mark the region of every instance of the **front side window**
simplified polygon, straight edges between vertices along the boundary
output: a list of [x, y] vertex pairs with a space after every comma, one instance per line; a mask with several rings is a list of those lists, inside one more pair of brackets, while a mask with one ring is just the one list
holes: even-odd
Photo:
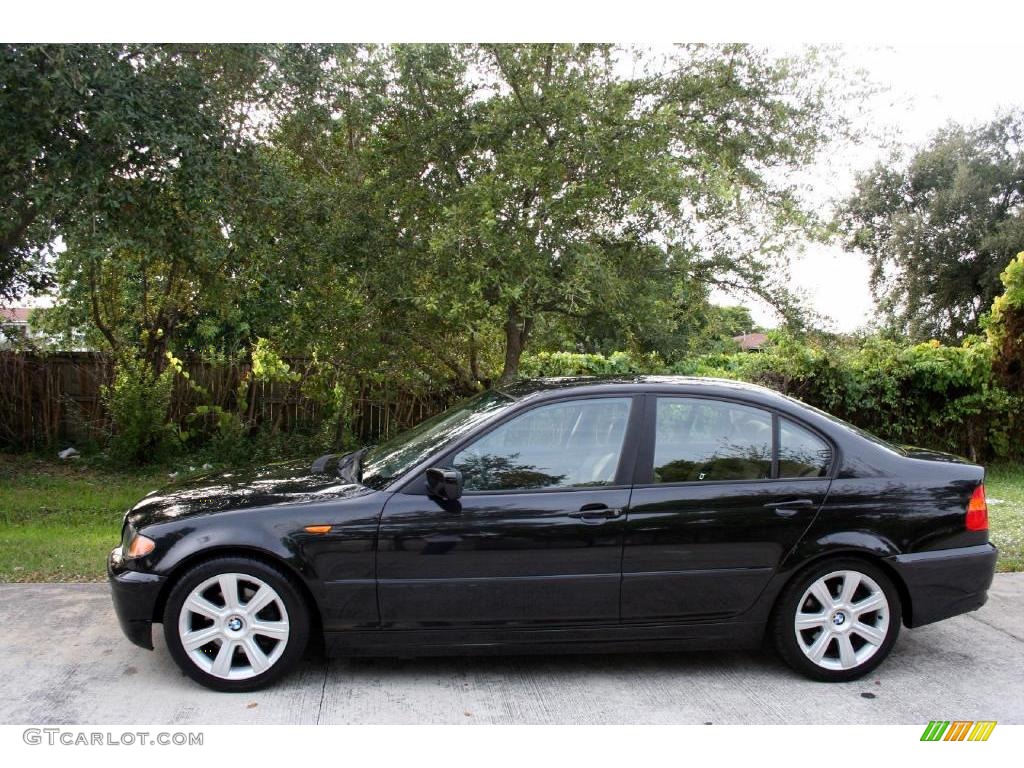
[[538, 407], [509, 420], [458, 453], [453, 460], [453, 467], [462, 471], [465, 491], [502, 491], [609, 485], [614, 483], [625, 436], [632, 398], [594, 398], [566, 401]]
[[657, 402], [654, 463], [654, 483], [766, 479], [771, 477], [772, 461], [772, 414], [760, 409], [735, 403], [695, 398], [659, 398]]
[[373, 488], [383, 488], [391, 481], [431, 455], [435, 454], [477, 426], [483, 421], [495, 417], [503, 410], [512, 406], [515, 401], [500, 393], [491, 389], [439, 414], [369, 450], [363, 460], [360, 479], [363, 484]]

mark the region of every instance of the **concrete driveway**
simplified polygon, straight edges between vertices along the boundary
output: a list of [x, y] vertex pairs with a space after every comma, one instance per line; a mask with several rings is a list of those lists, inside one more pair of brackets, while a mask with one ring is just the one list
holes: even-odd
[[988, 604], [981, 611], [902, 634], [890, 659], [871, 677], [849, 684], [818, 684], [799, 678], [771, 656], [752, 653], [714, 653], [391, 660], [308, 660], [298, 671], [270, 690], [249, 694], [218, 694], [200, 687], [178, 673], [157, 631], [155, 653], [128, 644], [118, 629], [106, 585], [0, 585], [0, 722], [10, 724], [375, 723], [685, 723], [700, 724], [831, 723], [923, 724], [933, 719], [985, 719], [1024, 724], [1024, 574], [997, 574]]

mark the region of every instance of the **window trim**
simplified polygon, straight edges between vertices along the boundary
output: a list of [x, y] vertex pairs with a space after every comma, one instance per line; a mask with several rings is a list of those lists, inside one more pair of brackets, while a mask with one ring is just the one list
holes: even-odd
[[637, 461], [637, 443], [642, 438], [644, 393], [627, 392], [576, 393], [524, 402], [521, 407], [510, 409], [493, 421], [482, 424], [479, 429], [465, 436], [462, 440], [410, 470], [407, 477], [401, 480], [394, 492], [412, 495], [427, 495], [423, 468], [436, 467], [452, 468], [452, 459], [461, 451], [513, 419], [541, 407], [576, 401], [586, 401], [611, 398], [629, 401], [630, 410], [618, 463], [612, 485], [581, 485], [523, 489], [493, 490], [464, 490], [463, 498], [482, 496], [514, 495], [544, 493], [625, 490], [631, 489]]
[[[644, 408], [644, 427], [637, 453], [637, 461], [633, 478], [633, 488], [664, 488], [737, 484], [808, 482], [827, 480], [831, 482], [835, 477], [841, 463], [839, 450], [835, 441], [818, 429], [785, 410], [739, 398], [705, 393], [694, 394], [688, 393], [651, 392], [643, 396], [647, 401]], [[767, 478], [679, 481], [662, 483], [654, 482], [653, 467], [657, 421], [657, 402], [659, 398], [709, 400], [744, 406], [761, 410], [772, 416], [772, 446], [771, 477]], [[784, 418], [818, 437], [830, 447], [831, 455], [827, 474], [817, 477], [782, 478], [778, 476], [778, 456], [781, 421]]]
[[771, 412], [772, 424], [772, 440], [770, 470], [770, 479], [781, 479], [779, 476], [779, 454], [781, 434], [781, 418], [778, 413]]

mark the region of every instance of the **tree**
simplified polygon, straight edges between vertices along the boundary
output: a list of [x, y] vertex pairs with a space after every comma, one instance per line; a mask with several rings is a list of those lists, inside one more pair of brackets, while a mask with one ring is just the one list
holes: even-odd
[[[686, 337], [704, 333], [712, 285], [758, 294], [791, 314], [796, 310], [780, 269], [786, 247], [815, 224], [784, 172], [809, 160], [844, 126], [812, 58], [779, 59], [747, 46], [683, 47], [658, 64], [649, 53], [602, 45], [347, 45], [343, 46], [126, 46], [7, 48], [36, 90], [46, 90], [37, 70], [56, 56], [62, 81], [87, 83], [71, 93], [67, 115], [47, 136], [75, 135], [73, 150], [55, 140], [34, 153], [62, 166], [61, 183], [26, 170], [27, 189], [68, 191], [34, 206], [42, 234], [18, 247], [36, 252], [60, 235], [68, 248], [55, 260], [62, 301], [47, 322], [86, 326], [110, 349], [135, 348], [158, 371], [165, 356], [217, 345], [243, 349], [261, 336], [282, 353], [307, 356], [323, 369], [427, 385], [450, 379], [461, 391], [516, 377], [522, 353], [537, 338], [577, 338], [588, 344], [619, 337], [642, 351], [687, 349]], [[96, 159], [79, 165], [76, 151]]]
[[981, 317], [1001, 290], [1000, 275], [1024, 243], [1024, 113], [1005, 115], [982, 127], [969, 129], [953, 124], [939, 132], [929, 145], [919, 150], [906, 162], [879, 163], [858, 179], [856, 191], [845, 204], [839, 219], [849, 246], [867, 254], [872, 268], [871, 283], [875, 298], [893, 330], [919, 340], [934, 338], [955, 342], [979, 330]]
[[[235, 94], [250, 87], [259, 57], [256, 49], [244, 46], [4, 45], [0, 49], [0, 128], [5, 138], [0, 150], [0, 199], [0, 296], [11, 297], [26, 289], [40, 288], [51, 282], [46, 263], [55, 242], [75, 227], [92, 231], [92, 224], [131, 207], [170, 176], [210, 171], [209, 152], [221, 152], [237, 146], [228, 114]], [[182, 192], [202, 199], [204, 190], [189, 187]]]
[[[489, 376], [479, 368], [480, 352], [497, 333], [501, 358], [495, 378], [506, 382], [517, 375], [520, 358], [534, 336], [559, 323], [584, 324], [592, 317], [641, 339], [666, 329], [681, 282], [751, 291], [790, 311], [794, 306], [776, 269], [778, 254], [812, 223], [781, 171], [809, 160], [842, 125], [823, 90], [809, 78], [809, 61], [779, 60], [746, 46], [681, 48], [661, 67], [647, 69], [643, 54], [606, 45], [551, 45], [397, 46], [381, 51], [380, 76], [387, 79], [387, 96], [354, 134], [345, 104], [322, 128], [334, 136], [291, 147], [310, 166], [314, 158], [362, 185], [355, 211], [388, 234], [370, 261], [354, 258], [366, 280], [386, 289], [367, 298], [367, 315], [376, 314], [469, 385]], [[321, 180], [336, 197], [338, 176], [329, 173]], [[627, 74], [632, 56], [638, 57], [634, 73]]]
[[[46, 321], [51, 326], [87, 328], [92, 341], [117, 353], [134, 349], [158, 371], [179, 328], [192, 328], [203, 315], [239, 324], [235, 298], [246, 289], [238, 251], [251, 235], [251, 228], [236, 226], [253, 200], [252, 187], [259, 188], [259, 108], [270, 107], [272, 94], [283, 93], [282, 50], [267, 46], [75, 45], [3, 46], [2, 68], [5, 132], [4, 163], [12, 172], [3, 176], [5, 186], [0, 287], [9, 293], [55, 280], [62, 300]], [[65, 245], [50, 269], [40, 269], [41, 259], [59, 239]]]

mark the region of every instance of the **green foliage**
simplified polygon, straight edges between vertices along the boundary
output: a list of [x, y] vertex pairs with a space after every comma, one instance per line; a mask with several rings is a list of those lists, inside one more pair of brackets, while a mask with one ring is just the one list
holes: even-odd
[[251, 85], [265, 73], [264, 48], [251, 46], [94, 45], [13, 45], [0, 47], [0, 127], [5, 138], [0, 151], [0, 200], [0, 296], [43, 281], [49, 276], [40, 272], [38, 256], [50, 254], [55, 237], [64, 237], [69, 260], [87, 249], [95, 260], [108, 253], [114, 258], [139, 257], [141, 251], [181, 250], [184, 243], [210, 237], [210, 224], [216, 222], [227, 170], [242, 147], [236, 137], [237, 95], [248, 90], [251, 99], [258, 92]]
[[292, 371], [290, 367], [271, 346], [267, 339], [258, 338], [252, 350], [252, 375], [256, 381], [291, 383], [300, 380], [300, 374]]
[[1000, 273], [1024, 246], [1024, 113], [1013, 113], [973, 130], [952, 125], [939, 132], [928, 146], [918, 151], [905, 163], [896, 158], [880, 163], [859, 178], [856, 192], [846, 203], [840, 219], [850, 247], [862, 249], [872, 262], [872, 287], [892, 330], [919, 340], [934, 338], [957, 342], [979, 330], [981, 316], [1001, 290]]
[[907, 346], [876, 337], [858, 343], [816, 342], [773, 331], [768, 345], [759, 353], [730, 352], [699, 355], [667, 366], [656, 356], [640, 357], [619, 351], [607, 357], [595, 354], [541, 353], [527, 356], [523, 362], [524, 372], [534, 375], [670, 374], [729, 378], [761, 384], [802, 400], [894, 442], [953, 452], [979, 459], [1024, 456], [1018, 436], [1024, 420], [1024, 401], [999, 384], [993, 371], [991, 346], [977, 338], [959, 346], [945, 346], [935, 341]]
[[174, 369], [169, 367], [157, 375], [147, 361], [133, 356], [123, 356], [117, 362], [112, 385], [102, 388], [102, 399], [114, 425], [109, 447], [110, 456], [117, 464], [138, 465], [165, 457], [175, 446], [175, 428], [166, 421], [174, 384]]
[[[618, 348], [672, 359], [698, 350], [720, 322], [707, 298], [714, 285], [754, 293], [797, 315], [781, 269], [786, 246], [818, 228], [782, 172], [810, 161], [846, 125], [830, 70], [814, 52], [787, 58], [744, 45], [680, 46], [658, 61], [654, 51], [605, 45], [5, 45], [0, 50], [0, 168], [0, 293], [53, 278], [60, 290], [60, 302], [42, 318], [43, 330], [114, 352], [142, 356], [158, 373], [170, 353], [253, 357], [254, 373], [264, 370], [259, 339], [282, 354], [311, 359], [335, 381], [376, 380], [424, 390], [445, 379], [464, 394], [516, 375], [523, 351], [541, 346], [610, 352]], [[58, 236], [67, 245], [44, 275], [34, 265]]]
[[817, 346], [785, 340], [756, 355], [748, 355], [738, 377], [775, 387], [895, 442], [921, 445], [980, 458], [1006, 454], [1011, 448], [1009, 431], [1013, 426], [1008, 416], [1017, 406], [993, 376], [990, 346], [974, 340], [957, 347], [940, 345], [937, 341], [907, 346], [875, 337], [851, 348]]
[[[785, 171], [800, 169], [847, 127], [837, 101], [853, 94], [813, 52], [787, 59], [744, 45], [680, 46], [655, 63], [653, 51], [605, 45], [377, 45], [373, 46], [5, 45], [0, 50], [0, 202], [0, 294], [55, 280], [61, 299], [41, 320], [44, 329], [115, 353], [119, 377], [105, 395], [115, 419], [114, 453], [129, 462], [169, 448], [165, 396], [175, 376], [187, 377], [179, 357], [251, 365], [251, 375], [220, 402], [193, 382], [179, 438], [192, 450], [232, 461], [350, 444], [342, 416], [363, 387], [466, 394], [519, 375], [626, 375], [645, 371], [724, 376], [767, 383], [897, 440], [981, 454], [1013, 452], [1019, 375], [1021, 265], [1006, 270], [1007, 294], [993, 309], [989, 343], [966, 341], [998, 287], [998, 274], [1022, 244], [1019, 119], [1008, 117], [978, 131], [947, 130], [903, 168], [880, 166], [863, 178], [843, 217], [850, 240], [873, 258], [875, 286], [896, 327], [959, 344], [905, 346], [872, 338], [857, 346], [776, 332], [762, 354], [737, 353], [730, 337], [754, 329], [747, 310], [710, 303], [713, 288], [740, 290], [773, 302], [798, 330], [801, 311], [785, 285], [785, 253], [795, 239], [822, 231]], [[256, 383], [316, 399], [324, 417], [291, 439], [247, 410]], [[67, 246], [46, 274], [38, 259], [59, 236]]]
[[1005, 291], [993, 303], [992, 317], [995, 324], [1000, 321], [1002, 313], [1011, 309], [1016, 310], [1024, 310], [1024, 252], [1020, 252], [1010, 263], [1000, 276]]
[[[769, 273], [783, 247], [813, 225], [775, 169], [799, 166], [843, 126], [826, 90], [815, 87], [815, 63], [808, 59], [781, 59], [746, 46], [679, 47], [655, 73], [650, 51], [591, 45], [401, 45], [301, 47], [265, 54], [291, 77], [286, 98], [275, 103], [267, 141], [242, 154], [252, 166], [229, 165], [219, 178], [244, 180], [215, 189], [217, 215], [225, 221], [197, 251], [198, 270], [177, 271], [169, 307], [141, 324], [168, 328], [167, 345], [178, 353], [208, 343], [251, 345], [260, 336], [291, 355], [314, 358], [346, 379], [374, 377], [416, 389], [447, 378], [463, 393], [516, 374], [521, 353], [537, 343], [607, 352], [619, 347], [673, 356], [692, 349], [688, 341], [700, 332], [710, 286], [723, 284], [751, 291], [792, 309], [784, 281]], [[130, 280], [144, 265], [129, 252], [111, 265], [99, 293], [135, 291], [129, 300], [99, 306], [142, 308], [137, 285], [159, 286], [158, 275], [171, 275], [174, 261], [147, 256], [151, 280]], [[84, 295], [69, 300], [88, 323], [91, 304]], [[628, 77], [618, 62], [630, 55], [644, 62]]]
[[641, 355], [618, 351], [607, 355], [587, 353], [553, 352], [541, 352], [526, 356], [522, 362], [522, 373], [529, 377], [539, 377], [623, 375], [658, 372], [665, 367], [657, 355]]
[[1004, 293], [995, 299], [986, 327], [988, 338], [995, 351], [996, 358], [995, 363], [996, 371], [1006, 388], [1018, 393], [1024, 393], [1024, 251], [1008, 265], [1000, 277], [1005, 288]]

